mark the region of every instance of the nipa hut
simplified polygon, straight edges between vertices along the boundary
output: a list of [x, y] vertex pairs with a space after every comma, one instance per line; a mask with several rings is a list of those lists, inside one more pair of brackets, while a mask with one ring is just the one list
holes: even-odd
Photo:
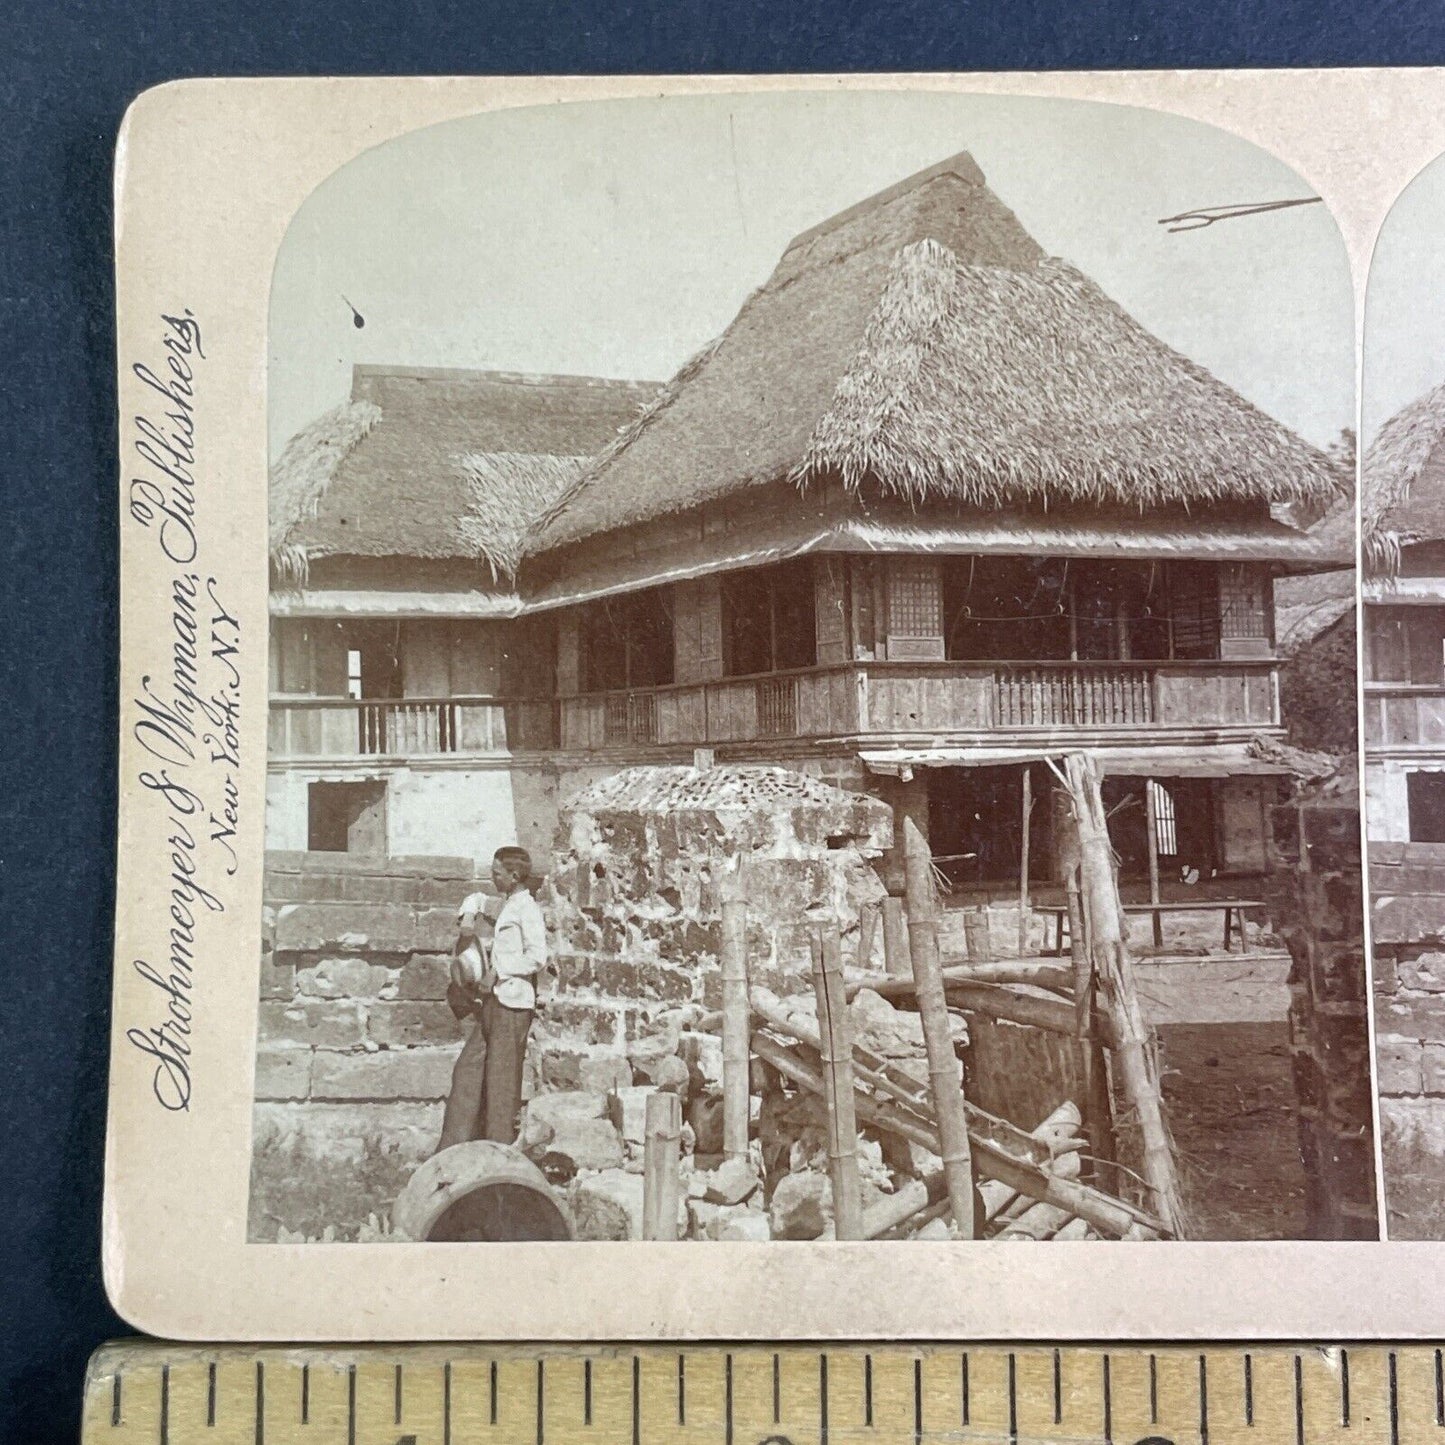
[[1444, 384], [1418, 398], [1385, 423], [1364, 456], [1361, 497], [1361, 533], [1364, 568], [1366, 792], [1371, 843], [1445, 844], [1445, 388]]

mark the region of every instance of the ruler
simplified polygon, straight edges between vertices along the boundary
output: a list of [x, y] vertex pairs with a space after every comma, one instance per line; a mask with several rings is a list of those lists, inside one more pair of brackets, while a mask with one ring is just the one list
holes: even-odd
[[82, 1445], [565, 1445], [845, 1445], [849, 1442], [1020, 1445], [1084, 1441], [1113, 1445], [1352, 1445], [1445, 1443], [1445, 1368], [1441, 1350], [1429, 1345], [1159, 1347], [937, 1346], [520, 1346], [196, 1347], [153, 1342], [119, 1342], [104, 1346], [92, 1359], [86, 1384]]

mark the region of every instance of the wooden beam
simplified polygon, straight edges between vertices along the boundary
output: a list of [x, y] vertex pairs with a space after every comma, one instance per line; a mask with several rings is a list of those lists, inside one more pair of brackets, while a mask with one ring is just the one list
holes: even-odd
[[736, 899], [722, 904], [722, 934], [721, 981], [723, 1025], [723, 1151], [726, 1158], [747, 1159], [750, 1117], [749, 1046], [750, 1018], [746, 957], [746, 904]]
[[839, 932], [834, 924], [814, 934], [812, 967], [820, 1043], [820, 1059], [823, 1077], [829, 1172], [832, 1188], [836, 1239], [864, 1239], [858, 1163], [851, 1032], [845, 998]]
[[1030, 829], [1032, 805], [1032, 791], [1031, 768], [1026, 762], [1022, 769], [1021, 797], [1022, 801], [1021, 844], [1019, 887], [1018, 954], [1021, 959], [1028, 955], [1028, 939], [1030, 904]]
[[680, 1191], [681, 1101], [677, 1094], [660, 1090], [648, 1096], [645, 1105], [644, 1138], [644, 1186], [642, 1235], [645, 1240], [672, 1241], [677, 1239]]
[[[1159, 844], [1158, 834], [1157, 803], [1157, 786], [1153, 778], [1145, 780], [1144, 802], [1146, 815], [1146, 829], [1150, 890], [1150, 901], [1156, 904], [1160, 902]], [[1153, 940], [1155, 948], [1163, 948], [1161, 915], [1156, 911], [1152, 916], [1153, 924]]]

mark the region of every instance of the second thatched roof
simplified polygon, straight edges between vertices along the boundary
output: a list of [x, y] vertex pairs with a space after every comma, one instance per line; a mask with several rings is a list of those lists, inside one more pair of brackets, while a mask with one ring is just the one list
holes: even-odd
[[1399, 568], [1401, 548], [1422, 542], [1445, 540], [1445, 385], [1440, 385], [1403, 408], [1384, 425], [1364, 456], [1361, 489], [1361, 540], [1366, 573], [1378, 577], [1391, 577]]
[[578, 477], [545, 516], [528, 550], [533, 553], [790, 477], [799, 487], [836, 476], [857, 494], [987, 507], [1122, 504], [1138, 508], [1326, 500], [1346, 484], [1329, 458], [1147, 331], [1079, 270], [1045, 255], [964, 154], [909, 179], [794, 240], [768, 282], [750, 298], [722, 337], [685, 366], [639, 419]]
[[302, 584], [312, 558], [338, 556], [478, 561], [496, 582], [510, 578], [519, 563], [528, 530], [596, 453], [613, 440], [658, 388], [653, 384], [571, 376], [357, 366], [351, 399], [323, 416], [292, 438], [271, 470], [269, 547], [278, 582]]

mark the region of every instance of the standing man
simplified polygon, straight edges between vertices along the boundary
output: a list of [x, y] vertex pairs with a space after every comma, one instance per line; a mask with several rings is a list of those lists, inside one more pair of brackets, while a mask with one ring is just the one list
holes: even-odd
[[546, 962], [545, 927], [540, 909], [527, 887], [531, 872], [530, 854], [519, 847], [504, 847], [493, 856], [492, 879], [500, 899], [474, 892], [459, 909], [459, 935], [452, 962], [447, 1001], [458, 1020], [473, 1019], [471, 1031], [455, 1062], [438, 1151], [476, 1138], [512, 1143], [517, 1137], [527, 1036], [536, 1006], [536, 979]]
[[480, 1137], [510, 1144], [517, 1139], [527, 1037], [536, 1007], [536, 978], [546, 963], [545, 923], [539, 906], [527, 887], [532, 867], [529, 853], [518, 846], [501, 847], [494, 856], [492, 879], [504, 901], [495, 921], [488, 978], [492, 988], [482, 1001], [482, 1025], [486, 1040], [485, 1089], [480, 1119]]

